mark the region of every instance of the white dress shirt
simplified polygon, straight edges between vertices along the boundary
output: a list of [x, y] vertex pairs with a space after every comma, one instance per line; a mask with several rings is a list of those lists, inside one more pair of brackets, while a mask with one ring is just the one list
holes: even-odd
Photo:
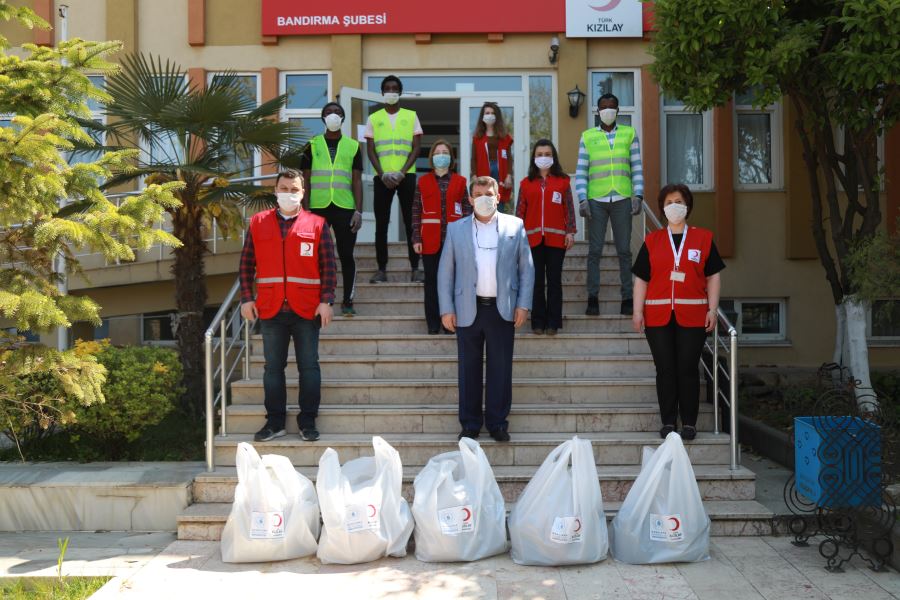
[[472, 237], [475, 253], [477, 277], [476, 296], [496, 298], [497, 294], [497, 287], [496, 266], [499, 242], [498, 219], [496, 211], [488, 223], [480, 222], [477, 217], [473, 215], [473, 233]]

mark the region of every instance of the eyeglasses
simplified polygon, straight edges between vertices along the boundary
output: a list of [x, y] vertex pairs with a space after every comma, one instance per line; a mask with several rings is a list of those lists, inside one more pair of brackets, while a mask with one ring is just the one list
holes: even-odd
[[476, 224], [475, 229], [475, 233], [477, 248], [485, 250], [496, 250], [498, 246], [499, 234], [499, 226], [497, 223], [496, 227], [497, 235], [494, 239], [494, 245], [490, 246], [484, 246], [480, 243], [479, 234], [479, 228]]

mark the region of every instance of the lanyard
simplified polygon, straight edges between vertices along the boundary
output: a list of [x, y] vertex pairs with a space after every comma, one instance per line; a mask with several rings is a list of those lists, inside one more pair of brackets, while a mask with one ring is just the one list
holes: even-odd
[[678, 272], [681, 256], [686, 244], [686, 240], [689, 228], [686, 225], [681, 242], [680, 247], [676, 250], [671, 229], [670, 227], [667, 227], [667, 232], [674, 258], [674, 270]]

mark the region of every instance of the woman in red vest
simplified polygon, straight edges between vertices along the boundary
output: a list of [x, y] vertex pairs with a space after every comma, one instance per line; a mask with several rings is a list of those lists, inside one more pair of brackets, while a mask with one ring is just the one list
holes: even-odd
[[520, 184], [516, 215], [523, 220], [531, 249], [535, 271], [535, 279], [532, 309], [532, 331], [537, 334], [555, 335], [562, 326], [562, 272], [565, 253], [574, 243], [576, 228], [574, 203], [569, 178], [561, 166], [556, 149], [550, 140], [542, 139], [537, 141], [533, 149], [528, 175]]
[[661, 189], [658, 196], [659, 210], [666, 215], [668, 226], [647, 235], [632, 269], [634, 276], [633, 325], [636, 332], [644, 330], [656, 367], [656, 384], [662, 424], [659, 435], [664, 438], [675, 429], [679, 415], [682, 422], [681, 437], [686, 440], [694, 440], [699, 409], [699, 361], [706, 336], [715, 326], [720, 295], [720, 272], [725, 266], [714, 243], [712, 231], [685, 224], [693, 206], [693, 197], [688, 187], [682, 184], [669, 184]]
[[429, 154], [431, 172], [419, 178], [412, 208], [413, 250], [422, 256], [424, 267], [424, 299], [426, 320], [429, 334], [438, 334], [442, 330], [437, 290], [437, 273], [447, 225], [471, 213], [472, 207], [468, 200], [466, 179], [452, 171], [454, 164], [452, 147], [446, 140], [440, 139], [433, 144]]
[[490, 176], [499, 183], [499, 202], [498, 209], [507, 214], [512, 214], [511, 196], [513, 189], [513, 159], [512, 150], [513, 138], [508, 134], [501, 110], [497, 104], [492, 102], [485, 102], [480, 111], [473, 138], [471, 158], [471, 176]]

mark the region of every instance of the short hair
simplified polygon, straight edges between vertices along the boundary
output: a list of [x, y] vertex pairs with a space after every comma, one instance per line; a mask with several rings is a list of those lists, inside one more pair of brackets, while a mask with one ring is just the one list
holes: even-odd
[[660, 214], [664, 214], [664, 205], [666, 197], [673, 193], [679, 193], [687, 206], [687, 213], [686, 217], [691, 214], [693, 206], [693, 196], [687, 185], [680, 183], [676, 183], [674, 184], [668, 184], [659, 191], [658, 198], [658, 207]]
[[613, 100], [617, 109], [619, 106], [619, 99], [614, 94], [610, 93], [603, 93], [598, 99], [597, 105], [599, 109], [600, 103], [604, 100]]
[[276, 188], [281, 178], [292, 179], [300, 178], [301, 182], [303, 181], [303, 177], [300, 171], [291, 168], [287, 168], [279, 172], [275, 179], [274, 186]]
[[449, 150], [450, 155], [451, 159], [450, 167], [451, 171], [455, 165], [455, 156], [453, 146], [446, 140], [442, 138], [435, 141], [432, 145], [430, 149], [428, 157], [429, 159], [429, 163], [432, 169], [434, 168], [433, 158], [436, 148], [441, 145], [446, 146]]
[[336, 107], [339, 109], [341, 117], [345, 119], [345, 113], [343, 108], [338, 102], [331, 101], [324, 105], [321, 111], [321, 118], [324, 118], [326, 109], [332, 106]]
[[495, 195], [499, 194], [499, 189], [498, 182], [493, 178], [489, 176], [479, 176], [471, 179], [469, 185], [469, 195], [471, 198], [475, 186], [489, 186], [494, 189]]
[[399, 88], [399, 93], [403, 93], [403, 86], [401, 80], [395, 75], [392, 74], [387, 76], [382, 80], [380, 89], [383, 94], [385, 85], [389, 82], [396, 82]]

